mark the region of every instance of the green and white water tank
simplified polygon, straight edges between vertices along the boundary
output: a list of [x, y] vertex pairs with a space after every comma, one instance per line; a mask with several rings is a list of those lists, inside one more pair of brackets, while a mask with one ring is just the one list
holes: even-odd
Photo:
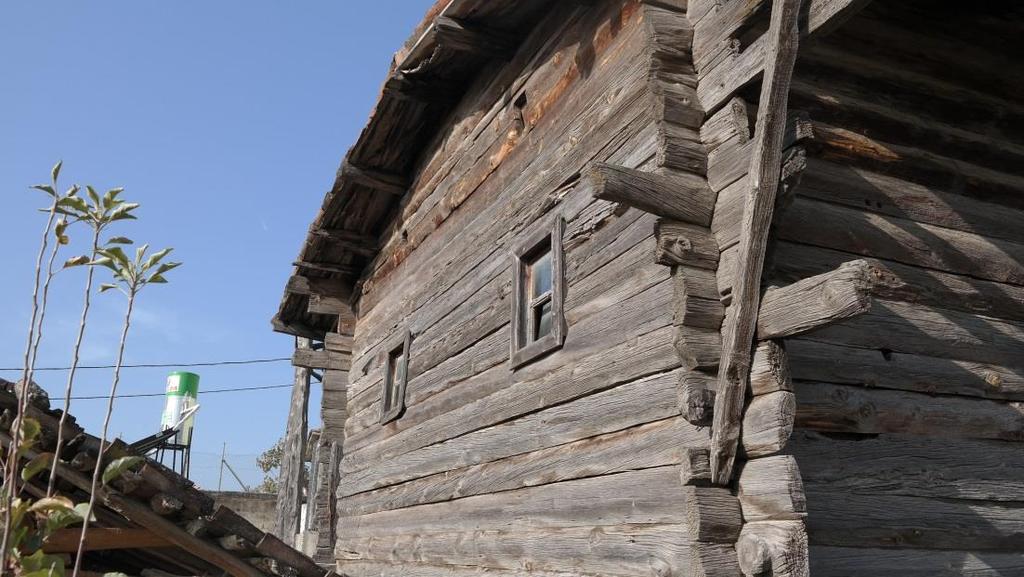
[[161, 421], [161, 430], [178, 427], [179, 431], [173, 442], [184, 445], [190, 444], [195, 421], [195, 412], [198, 406], [198, 399], [199, 375], [191, 372], [176, 371], [168, 374], [165, 398], [165, 406]]

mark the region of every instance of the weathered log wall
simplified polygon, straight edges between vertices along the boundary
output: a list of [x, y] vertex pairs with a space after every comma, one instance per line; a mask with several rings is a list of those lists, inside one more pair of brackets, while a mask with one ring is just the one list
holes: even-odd
[[[480, 77], [422, 159], [411, 188], [361, 288], [347, 395], [338, 499], [336, 555], [347, 575], [456, 575], [470, 567], [496, 574], [706, 575], [737, 567], [731, 544], [738, 534], [739, 506], [726, 489], [683, 485], [694, 452], [707, 452], [708, 432], [679, 417], [677, 390], [683, 369], [673, 343], [674, 285], [669, 268], [656, 263], [655, 216], [595, 197], [594, 182], [580, 176], [595, 162], [660, 174], [670, 182], [703, 180], [704, 152], [697, 131], [703, 116], [696, 104], [696, 80], [689, 62], [690, 29], [681, 2], [608, 1], [592, 3], [557, 2], [511, 59]], [[513, 246], [557, 214], [564, 218], [566, 338], [562, 348], [512, 371], [509, 360]], [[379, 425], [385, 344], [405, 329], [411, 332], [406, 408], [399, 420]]]
[[[892, 275], [865, 313], [785, 342], [796, 403], [794, 432], [785, 449], [796, 458], [805, 492], [812, 575], [1007, 575], [1024, 573], [1024, 473], [1020, 462], [1024, 449], [1024, 322], [1024, 202], [1024, 110], [1019, 102], [1024, 76], [1007, 56], [1010, 46], [1021, 46], [1019, 21], [986, 13], [985, 7], [916, 1], [873, 3], [829, 37], [803, 48], [793, 83], [791, 109], [806, 113], [813, 131], [796, 197], [776, 218], [768, 283], [780, 285], [835, 269], [840, 263], [869, 256]], [[730, 227], [720, 226], [719, 242], [730, 244]], [[729, 201], [729, 192], [719, 195], [719, 206]]]

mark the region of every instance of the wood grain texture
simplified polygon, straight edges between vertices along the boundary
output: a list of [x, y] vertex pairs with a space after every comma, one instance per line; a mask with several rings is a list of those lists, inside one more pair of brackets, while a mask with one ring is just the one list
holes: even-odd
[[[736, 276], [733, 285], [732, 313], [723, 327], [723, 344], [714, 414], [711, 454], [712, 480], [718, 484], [726, 484], [730, 480], [739, 439], [743, 402], [749, 377], [751, 348], [756, 326], [760, 296], [760, 281], [778, 184], [789, 88], [798, 45], [799, 0], [783, 0], [773, 4], [770, 28], [763, 38], [765, 45], [764, 77], [750, 163], [750, 192], [745, 205]], [[715, 108], [704, 103], [706, 111]]]
[[705, 227], [710, 224], [715, 195], [708, 187], [706, 180], [701, 176], [678, 172], [670, 174], [647, 173], [623, 167], [600, 163], [588, 169], [584, 177], [588, 179], [595, 198], [625, 204], [659, 216]]

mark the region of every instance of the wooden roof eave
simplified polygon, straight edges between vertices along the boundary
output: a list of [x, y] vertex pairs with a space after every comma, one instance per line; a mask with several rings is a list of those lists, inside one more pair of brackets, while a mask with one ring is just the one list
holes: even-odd
[[[341, 163], [333, 187], [327, 194], [312, 224], [294, 265], [292, 278], [309, 276], [309, 271], [316, 271], [315, 278], [333, 284], [354, 294], [363, 272], [363, 266], [349, 266], [347, 261], [369, 263], [379, 252], [379, 240], [364, 231], [345, 230], [334, 225], [344, 207], [360, 194], [385, 195], [391, 206], [397, 206], [410, 185], [407, 175], [412, 167], [375, 164], [367, 161], [369, 142], [389, 142], [388, 136], [397, 131], [380, 112], [415, 106], [432, 106], [438, 116], [452, 107], [460, 97], [459, 88], [449, 81], [453, 61], [434, 57], [444, 51], [460, 53], [476, 49], [478, 58], [461, 58], [457, 61], [470, 69], [458, 71], [466, 78], [474, 76], [480, 66], [490, 58], [510, 55], [519, 44], [515, 36], [478, 18], [469, 24], [463, 16], [475, 11], [479, 18], [481, 4], [479, 0], [449, 0], [446, 5], [440, 2], [428, 13], [428, 21], [420, 25], [417, 39], [397, 53], [367, 125]], [[278, 332], [318, 339], [334, 328], [336, 320], [310, 312], [310, 296], [286, 287], [277, 313], [272, 320], [273, 329]], [[401, 129], [402, 142], [418, 142], [434, 128], [426, 123], [414, 123]], [[498, 5], [516, 3], [489, 1], [485, 6], [493, 11]], [[334, 259], [320, 259], [333, 248]], [[349, 237], [340, 243], [338, 237]]]

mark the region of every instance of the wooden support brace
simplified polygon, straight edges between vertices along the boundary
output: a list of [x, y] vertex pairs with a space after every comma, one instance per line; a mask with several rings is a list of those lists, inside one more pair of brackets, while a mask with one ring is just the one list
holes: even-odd
[[620, 166], [600, 163], [591, 167], [586, 176], [590, 183], [593, 196], [598, 199], [621, 203], [666, 218], [705, 227], [710, 226], [716, 196], [702, 176], [675, 171], [672, 175], [646, 172]]
[[[84, 550], [91, 551], [125, 549], [156, 548], [173, 547], [172, 543], [166, 539], [144, 528], [120, 528], [90, 527], [86, 535]], [[48, 554], [73, 553], [77, 551], [81, 532], [80, 528], [58, 529], [48, 537], [43, 545], [43, 551]]]
[[779, 182], [783, 139], [785, 130], [789, 88], [797, 52], [801, 0], [777, 0], [773, 5], [769, 30], [764, 34], [765, 66], [749, 175], [750, 193], [745, 203], [732, 303], [733, 311], [725, 321], [722, 357], [719, 369], [711, 448], [711, 461], [713, 480], [716, 484], [727, 484], [731, 478], [740, 434], [741, 419], [750, 371], [752, 342], [755, 334], [760, 298], [760, 284]]
[[[346, 181], [372, 189], [383, 194], [388, 194], [400, 197], [404, 195], [409, 187], [409, 180], [406, 176], [366, 167], [359, 167], [345, 159], [338, 171], [334, 191], [339, 191], [342, 181]], [[345, 234], [355, 234], [347, 232]]]
[[350, 266], [333, 263], [306, 261], [296, 261], [291, 264], [298, 268], [338, 274], [354, 274], [359, 271], [355, 268]]
[[347, 251], [365, 256], [372, 256], [376, 254], [379, 248], [377, 240], [369, 235], [359, 233], [342, 229], [315, 229], [311, 231], [314, 236], [318, 236], [323, 238], [333, 245]]

